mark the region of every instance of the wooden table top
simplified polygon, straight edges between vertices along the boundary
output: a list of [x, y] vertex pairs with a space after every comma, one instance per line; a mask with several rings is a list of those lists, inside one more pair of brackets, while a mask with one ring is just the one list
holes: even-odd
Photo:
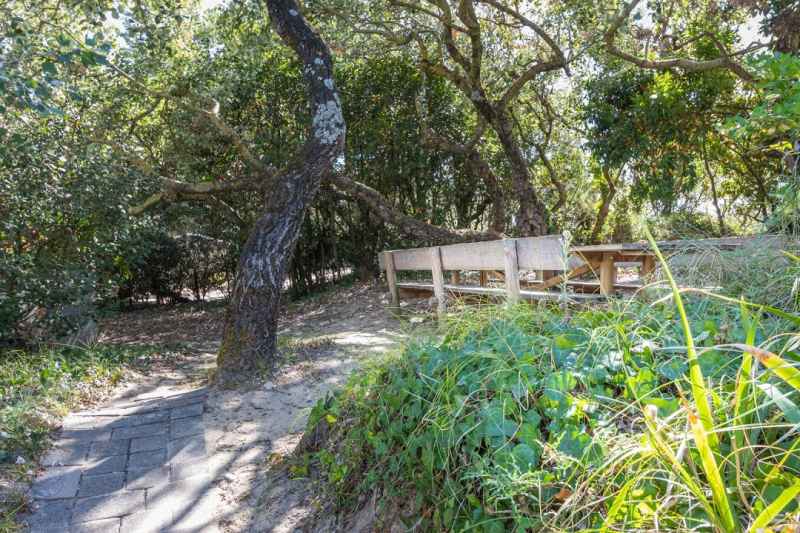
[[[662, 251], [669, 251], [693, 249], [714, 248], [724, 250], [732, 250], [755, 240], [781, 240], [781, 236], [773, 235], [765, 235], [754, 237], [731, 237], [702, 239], [658, 241], [657, 244]], [[636, 242], [573, 246], [570, 251], [581, 253], [641, 252], [643, 254], [651, 254], [652, 250], [648, 242], [644, 241]]]

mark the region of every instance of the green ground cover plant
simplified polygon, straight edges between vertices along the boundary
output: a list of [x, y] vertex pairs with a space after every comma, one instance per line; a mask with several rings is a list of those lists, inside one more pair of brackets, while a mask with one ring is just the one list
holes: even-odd
[[315, 406], [308, 429], [327, 426], [327, 445], [305, 457], [312, 466], [318, 466], [341, 511], [355, 508], [375, 496], [387, 526], [399, 516], [422, 530], [517, 531], [620, 531], [643, 530], [688, 531], [779, 531], [800, 523], [797, 496], [800, 492], [800, 369], [800, 319], [794, 314], [730, 298], [681, 291], [668, 275], [672, 297], [612, 303], [606, 307], [581, 310], [529, 305], [469, 308], [449, 317], [440, 334], [412, 340], [403, 353], [357, 375], [339, 395]]
[[126, 368], [144, 369], [151, 361], [155, 353], [154, 349], [140, 346], [114, 346], [100, 344], [88, 347], [58, 346], [44, 347], [36, 351], [8, 350], [0, 353], [0, 531], [15, 531], [14, 516], [26, 506], [25, 496], [17, 489], [25, 486], [17, 484], [29, 478], [37, 459], [48, 447], [50, 433], [59, 426], [60, 419], [79, 403], [95, 399], [122, 379]]

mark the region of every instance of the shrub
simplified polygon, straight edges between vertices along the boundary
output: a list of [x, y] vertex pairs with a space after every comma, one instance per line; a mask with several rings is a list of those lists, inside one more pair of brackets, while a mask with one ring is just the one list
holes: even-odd
[[43, 349], [33, 352], [18, 350], [8, 350], [0, 353], [0, 464], [13, 461], [20, 455], [29, 460], [36, 457], [46, 446], [48, 433], [57, 425], [60, 418], [76, 401], [93, 397], [103, 385], [116, 383], [120, 379], [124, 366], [147, 365], [152, 355], [152, 350], [147, 348], [97, 346], [90, 348], [64, 347]]
[[[372, 495], [379, 494], [386, 528], [400, 515], [422, 530], [530, 531], [547, 530], [735, 530], [741, 525], [782, 524], [797, 518], [792, 496], [800, 485], [800, 441], [792, 429], [800, 420], [800, 380], [795, 380], [799, 319], [783, 320], [712, 299], [691, 297], [687, 302], [688, 321], [697, 349], [690, 350], [677, 312], [671, 303], [649, 306], [636, 302], [568, 313], [525, 305], [468, 311], [450, 319], [441, 336], [413, 341], [402, 354], [354, 378], [338, 396], [315, 407], [308, 426], [329, 425], [327, 446], [311, 455], [343, 511], [358, 507]], [[710, 399], [710, 418], [705, 417], [696, 390], [711, 386], [701, 397]], [[711, 432], [697, 422], [710, 423]]]

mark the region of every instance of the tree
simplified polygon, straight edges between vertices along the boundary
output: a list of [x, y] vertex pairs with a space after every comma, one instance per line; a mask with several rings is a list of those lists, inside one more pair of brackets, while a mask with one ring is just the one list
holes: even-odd
[[300, 59], [313, 115], [307, 140], [297, 155], [284, 170], [267, 177], [274, 185], [266, 197], [262, 215], [256, 222], [241, 252], [234, 288], [227, 315], [222, 344], [218, 357], [219, 377], [222, 382], [234, 380], [243, 373], [271, 365], [275, 357], [278, 313], [287, 265], [294, 250], [306, 210], [316, 194], [322, 179], [331, 173], [335, 162], [342, 152], [345, 138], [345, 128], [340, 99], [333, 80], [333, 67], [330, 51], [320, 37], [310, 28], [294, 0], [267, 0], [272, 26], [287, 45], [291, 47]]
[[515, 218], [516, 232], [522, 235], [542, 235], [549, 231], [549, 213], [541, 194], [534, 185], [530, 168], [531, 162], [522, 145], [512, 117], [512, 106], [529, 83], [542, 80], [546, 75], [568, 67], [568, 58], [553, 35], [553, 29], [537, 20], [562, 20], [547, 13], [527, 14], [492, 0], [451, 2], [447, 0], [413, 3], [392, 0], [388, 4], [389, 12], [382, 12], [373, 19], [365, 19], [360, 12], [354, 15], [360, 30], [382, 36], [390, 43], [401, 46], [410, 43], [415, 44], [420, 69], [430, 76], [448, 80], [472, 106], [476, 115], [474, 135], [469, 143], [458, 143], [444, 139], [428, 129], [425, 138], [452, 152], [470, 154], [490, 182], [493, 178], [475, 155], [474, 148], [488, 128], [495, 135], [502, 150], [509, 173], [511, 188], [517, 207]]

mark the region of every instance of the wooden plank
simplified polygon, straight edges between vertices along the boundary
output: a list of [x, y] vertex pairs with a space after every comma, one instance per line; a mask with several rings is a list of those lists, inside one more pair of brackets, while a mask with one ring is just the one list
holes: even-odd
[[[748, 244], [757, 243], [765, 246], [780, 247], [784, 241], [777, 235], [762, 235], [758, 236], [712, 238], [706, 239], [657, 241], [658, 247], [664, 251], [712, 248], [732, 250]], [[642, 241], [631, 243], [619, 243], [595, 245], [574, 246], [571, 250], [575, 252], [612, 252], [635, 251], [651, 251], [649, 243]]]
[[503, 240], [458, 244], [443, 246], [441, 248], [442, 265], [445, 270], [494, 270], [503, 268]]
[[518, 302], [520, 298], [519, 269], [517, 250], [518, 241], [514, 239], [507, 239], [503, 241], [504, 246], [505, 266], [505, 284], [508, 303], [514, 304]]
[[432, 276], [435, 296], [437, 300], [437, 311], [440, 315], [446, 312], [446, 296], [444, 290], [444, 279], [441, 255], [441, 251], [439, 247], [434, 247], [430, 249], [430, 259], [432, 267]]
[[479, 272], [479, 285], [484, 288], [487, 284], [488, 278], [488, 272], [483, 270]]
[[566, 278], [568, 280], [587, 273], [594, 270], [598, 269], [600, 265], [600, 261], [590, 261], [588, 262], [584, 262], [584, 264], [573, 269], [565, 274], [550, 277], [541, 283], [536, 284], [535, 286], [537, 290], [542, 290], [550, 288], [563, 283]]
[[654, 272], [655, 268], [655, 257], [651, 256], [645, 256], [643, 259], [641, 268], [640, 273], [640, 279], [645, 278]]
[[388, 251], [384, 253], [384, 264], [386, 268], [386, 277], [391, 299], [392, 307], [399, 307], [399, 293], [396, 276], [396, 272], [394, 268], [393, 252]]
[[[499, 288], [468, 286], [458, 286], [445, 283], [444, 290], [449, 293], [504, 298], [506, 293], [505, 288]], [[560, 292], [553, 292], [534, 290], [520, 290], [520, 298], [524, 300], [559, 300], [562, 296]], [[433, 284], [429, 283], [407, 282], [402, 282], [397, 285], [403, 290], [434, 292]], [[593, 301], [605, 299], [604, 296], [597, 294], [582, 294], [568, 293], [569, 299], [579, 301]]]
[[537, 278], [543, 283], [552, 278], [556, 276], [560, 275], [560, 271], [556, 270], [538, 270], [537, 273]]
[[561, 235], [551, 235], [547, 236], [522, 238], [516, 239], [516, 245], [519, 269], [522, 270], [564, 270], [564, 258], [563, 241]]
[[[567, 283], [569, 287], [578, 292], [595, 292], [599, 293], [600, 289], [600, 283], [597, 281], [568, 281]], [[641, 289], [642, 285], [640, 283], [632, 282], [617, 282], [613, 285], [615, 290], [624, 291], [634, 291]]]
[[604, 295], [609, 295], [613, 294], [614, 288], [614, 284], [616, 280], [616, 268], [614, 262], [614, 253], [607, 253], [609, 254], [604, 254], [600, 266], [600, 292]]
[[421, 270], [427, 271], [432, 269], [431, 260], [431, 248], [416, 248], [410, 249], [393, 251], [394, 267], [396, 271]]
[[[503, 270], [505, 265], [503, 240], [455, 244], [439, 247], [443, 270]], [[519, 269], [526, 270], [545, 269], [558, 270], [563, 268], [561, 236], [545, 236], [516, 239]], [[429, 247], [394, 251], [395, 270], [431, 270]]]

